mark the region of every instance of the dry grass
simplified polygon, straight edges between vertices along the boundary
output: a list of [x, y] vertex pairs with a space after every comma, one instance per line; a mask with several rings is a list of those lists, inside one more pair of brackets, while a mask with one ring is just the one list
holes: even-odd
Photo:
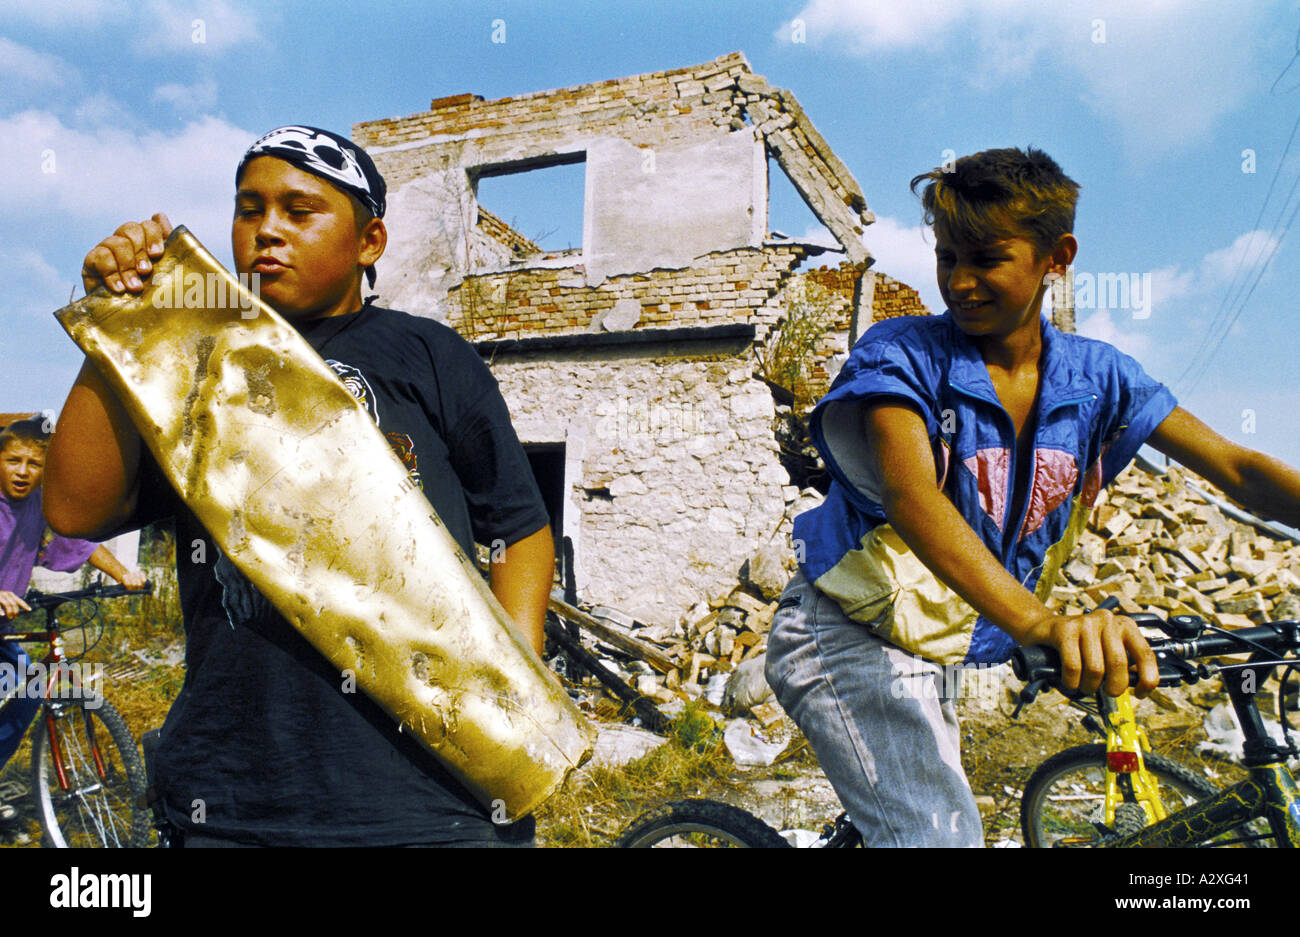
[[699, 708], [692, 704], [676, 720], [665, 744], [644, 756], [619, 767], [594, 766], [578, 773], [567, 786], [537, 811], [538, 845], [556, 847], [609, 847], [628, 824], [646, 810], [670, 800], [701, 796], [726, 786], [734, 766], [723, 746], [721, 728]]

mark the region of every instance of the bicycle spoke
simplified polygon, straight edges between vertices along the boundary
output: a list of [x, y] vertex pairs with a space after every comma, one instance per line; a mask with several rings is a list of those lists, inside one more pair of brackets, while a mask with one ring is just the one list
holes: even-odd
[[[134, 744], [128, 732], [120, 742], [105, 721], [109, 713], [77, 706], [54, 712], [54, 735], [49, 736], [47, 727], [46, 744], [39, 754], [38, 781], [47, 831], [55, 845], [110, 847], [133, 846], [138, 835], [135, 802], [136, 791], [130, 771], [122, 761], [126, 744], [131, 746], [130, 755], [134, 755]], [[66, 789], [59, 786], [56, 754], [66, 782]], [[121, 733], [120, 717], [112, 713], [113, 722]]]

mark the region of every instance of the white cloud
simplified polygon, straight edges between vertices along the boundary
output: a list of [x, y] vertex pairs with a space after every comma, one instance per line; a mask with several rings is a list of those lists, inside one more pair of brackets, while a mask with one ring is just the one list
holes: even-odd
[[0, 20], [25, 22], [44, 28], [92, 28], [107, 20], [122, 20], [130, 18], [130, 10], [124, 0], [59, 0], [51, 3], [33, 2], [29, 0], [0, 0]]
[[1239, 235], [1230, 246], [1208, 253], [1200, 264], [1205, 275], [1218, 281], [1225, 286], [1234, 279], [1240, 279], [1243, 274], [1257, 272], [1259, 265], [1271, 258], [1280, 245], [1279, 239], [1262, 230], [1256, 230]]
[[1197, 277], [1195, 271], [1183, 270], [1176, 265], [1152, 271], [1151, 298], [1151, 312], [1158, 310], [1165, 311], [1164, 307], [1171, 306], [1197, 294]]
[[814, 223], [807, 226], [803, 234], [795, 239], [803, 242], [816, 244], [839, 250], [843, 249], [837, 240], [826, 227], [818, 223]]
[[857, 51], [871, 51], [885, 48], [914, 46], [930, 41], [935, 32], [950, 25], [965, 14], [969, 5], [959, 0], [813, 0], [792, 19], [782, 24], [773, 35], [781, 41], [792, 41], [794, 19], [802, 21], [807, 41], [814, 45], [836, 37]]
[[30, 248], [11, 245], [0, 250], [0, 266], [7, 270], [19, 272], [23, 283], [23, 301], [14, 307], [20, 312], [28, 306], [52, 309], [57, 307], [50, 302], [57, 301], [58, 305], [66, 304], [66, 298], [73, 281], [69, 276], [63, 275], [39, 252]]
[[261, 40], [256, 18], [249, 10], [236, 8], [224, 0], [198, 0], [194, 2], [177, 2], [173, 0], [151, 0], [147, 20], [152, 27], [138, 37], [137, 46], [140, 50], [149, 52], [166, 51], [174, 52], [219, 51], [247, 42]]
[[91, 128], [105, 127], [129, 131], [139, 125], [138, 115], [120, 101], [105, 92], [100, 91], [78, 101], [72, 109], [71, 125], [85, 131]]
[[212, 79], [206, 79], [191, 85], [170, 83], [159, 86], [153, 93], [152, 100], [169, 104], [178, 112], [184, 114], [210, 110], [215, 106], [217, 99], [217, 85]]
[[[1045, 5], [1032, 0], [809, 0], [794, 19], [804, 20], [808, 45], [838, 47], [857, 55], [917, 50], [965, 67], [963, 80], [971, 87], [985, 91], [1007, 80], [1050, 81], [1060, 86], [1062, 95], [1076, 96], [1101, 118], [1116, 125], [1131, 158], [1150, 158], [1204, 139], [1218, 120], [1238, 106], [1249, 92], [1258, 92], [1256, 66], [1269, 35], [1268, 10], [1265, 4], [1235, 4], [1229, 12], [1219, 5], [1183, 0], [1091, 0], [1087, 7]], [[790, 20], [774, 33], [780, 40], [791, 41]]]
[[[1103, 277], [1115, 277], [1114, 273], [1075, 269], [1078, 332], [1104, 340], [1142, 361], [1152, 374], [1169, 381], [1183, 373], [1195, 355], [1203, 353], [1205, 339], [1210, 335], [1218, 336], [1226, 321], [1221, 318], [1230, 285], [1237, 274], [1236, 296], [1239, 301], [1245, 277], [1237, 262], [1244, 260], [1244, 273], [1256, 273], [1262, 251], [1278, 243], [1265, 232], [1255, 231], [1239, 235], [1229, 245], [1210, 251], [1189, 265], [1174, 265], [1149, 272], [1149, 293], [1142, 298], [1145, 305], [1131, 304], [1125, 308], [1113, 301], [1115, 290], [1103, 286]], [[1120, 272], [1129, 280], [1130, 290], [1139, 288], [1135, 280], [1146, 280], [1148, 273]], [[1090, 280], [1087, 294], [1080, 289], [1085, 277]], [[1241, 333], [1244, 324], [1238, 322], [1230, 334]], [[1198, 368], [1205, 367], [1204, 359], [1198, 359]]]
[[939, 295], [936, 279], [933, 241], [928, 228], [922, 225], [908, 226], [891, 217], [878, 216], [874, 223], [866, 227], [862, 241], [875, 259], [872, 269], [900, 281], [917, 290], [926, 306], [933, 312], [942, 312], [945, 307]]
[[1094, 42], [1091, 34], [1079, 35], [1083, 22], [1058, 45], [1063, 57], [1083, 79], [1082, 97], [1097, 114], [1110, 117], [1119, 127], [1129, 153], [1138, 157], [1153, 155], [1205, 139], [1217, 121], [1239, 105], [1251, 88], [1261, 49], [1261, 35], [1266, 33], [1262, 7], [1235, 4], [1230, 12], [1214, 4], [1172, 2], [1134, 4], [1121, 0], [1102, 0], [1089, 15], [1105, 24], [1105, 43]]
[[[1116, 323], [1113, 311], [1107, 308], [1099, 308], [1091, 311], [1086, 318], [1081, 317], [1076, 320], [1076, 330], [1079, 334], [1104, 341], [1114, 346], [1123, 352], [1141, 361], [1148, 354], [1152, 346], [1150, 333], [1124, 330]], [[1127, 317], [1129, 313], [1118, 310], [1119, 317]]]
[[210, 116], [188, 123], [176, 131], [135, 134], [105, 124], [88, 128], [64, 126], [58, 117], [45, 111], [26, 111], [0, 119], [0, 139], [22, 141], [0, 167], [0, 217], [63, 217], [78, 225], [88, 222], [109, 226], [101, 233], [106, 236], [118, 224], [164, 211], [174, 223], [186, 225], [214, 251], [228, 241], [234, 170], [243, 151], [257, 135]]
[[77, 80], [78, 72], [73, 66], [56, 56], [34, 50], [0, 35], [0, 79], [6, 86], [6, 92], [11, 95], [16, 88], [46, 91], [65, 86]]

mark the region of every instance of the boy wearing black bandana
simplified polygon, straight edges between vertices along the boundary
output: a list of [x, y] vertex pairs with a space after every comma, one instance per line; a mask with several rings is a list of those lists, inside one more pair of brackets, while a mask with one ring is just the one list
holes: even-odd
[[[186, 629], [186, 682], [164, 724], [154, 776], [171, 823], [182, 831], [185, 845], [530, 845], [533, 821], [497, 826], [483, 807], [363, 694], [342, 692], [338, 672], [239, 575], [161, 476], [120, 405], [95, 369], [86, 363], [64, 407], [46, 473], [46, 513], [52, 528], [91, 535], [173, 516], [179, 548], [177, 564]], [[308, 126], [275, 129], [252, 145], [237, 169], [232, 244], [237, 272], [259, 274], [261, 298], [295, 326], [365, 406], [462, 548], [472, 557], [474, 543], [505, 543], [504, 558], [491, 566], [491, 590], [538, 651], [554, 560], [547, 515], [495, 381], [472, 347], [441, 323], [378, 307], [360, 295], [363, 272], [371, 282], [386, 244], [384, 181], [365, 152], [344, 138]], [[86, 255], [82, 277], [88, 293], [102, 284], [114, 292], [140, 293], [172, 225], [160, 214], [144, 222], [125, 224]]]

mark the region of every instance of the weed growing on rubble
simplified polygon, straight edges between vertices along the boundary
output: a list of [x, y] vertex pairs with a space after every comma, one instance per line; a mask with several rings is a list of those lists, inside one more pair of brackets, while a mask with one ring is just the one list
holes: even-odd
[[697, 706], [689, 706], [671, 727], [666, 742], [646, 755], [618, 767], [596, 766], [585, 769], [572, 778], [564, 789], [537, 811], [538, 846], [598, 847], [611, 845], [620, 832], [635, 818], [648, 809], [669, 800], [705, 796], [725, 782], [734, 767], [723, 746], [721, 728]]
[[697, 701], [686, 703], [683, 713], [673, 722], [670, 738], [684, 749], [699, 753], [704, 753], [717, 750], [722, 740], [722, 730]]
[[805, 280], [802, 293], [792, 296], [785, 317], [763, 356], [760, 366], [764, 375], [768, 380], [790, 392], [794, 397], [797, 411], [806, 409], [825, 391], [825, 387], [812, 386], [809, 381], [812, 365], [818, 354], [818, 346], [834, 319], [836, 312], [832, 293], [815, 283]]

